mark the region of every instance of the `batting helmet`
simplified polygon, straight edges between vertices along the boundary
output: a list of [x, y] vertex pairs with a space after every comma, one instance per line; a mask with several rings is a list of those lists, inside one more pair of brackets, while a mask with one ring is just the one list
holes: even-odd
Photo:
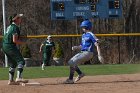
[[85, 27], [86, 30], [91, 30], [92, 28], [92, 24], [89, 20], [85, 20], [81, 23], [80, 27]]

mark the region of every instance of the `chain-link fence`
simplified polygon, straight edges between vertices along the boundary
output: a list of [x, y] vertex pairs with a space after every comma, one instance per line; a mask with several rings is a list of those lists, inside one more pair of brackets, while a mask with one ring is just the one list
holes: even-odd
[[[140, 53], [140, 34], [138, 33], [134, 34], [107, 34], [101, 35], [103, 34], [98, 34], [97, 36], [100, 40], [100, 45], [102, 54], [105, 60], [105, 64], [121, 64], [139, 63], [140, 61], [140, 57], [139, 59]], [[63, 49], [63, 53], [64, 53], [63, 57], [61, 61], [63, 62], [63, 65], [67, 65], [68, 60], [77, 53], [80, 51], [72, 51], [72, 46], [79, 45], [80, 45], [81, 39], [80, 35], [52, 35], [53, 39], [55, 43], [60, 42]], [[46, 39], [45, 36], [36, 36], [32, 37], [28, 36], [28, 38], [27, 43], [30, 49], [31, 53], [31, 59], [32, 61], [31, 66], [40, 66], [42, 62], [42, 55], [43, 54], [39, 53], [39, 49], [41, 42], [42, 42]], [[85, 63], [86, 64], [100, 64], [97, 56], [96, 47], [94, 50], [94, 54], [93, 59]], [[4, 55], [2, 51], [0, 53], [0, 66], [2, 67], [4, 63]], [[52, 65], [54, 65], [56, 64], [54, 60], [52, 55]]]

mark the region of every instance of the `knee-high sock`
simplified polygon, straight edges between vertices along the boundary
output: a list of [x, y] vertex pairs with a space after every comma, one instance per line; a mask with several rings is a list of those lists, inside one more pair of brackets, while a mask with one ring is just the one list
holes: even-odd
[[15, 80], [14, 79], [15, 68], [11, 68], [10, 66], [9, 71], [9, 80], [11, 81]]
[[17, 74], [17, 78], [22, 78], [22, 74], [24, 65], [22, 64], [18, 64]]
[[42, 67], [43, 70], [45, 66], [45, 65], [43, 62]]
[[22, 78], [22, 76], [23, 68], [18, 68], [17, 73], [17, 78]]
[[70, 72], [69, 79], [72, 80], [73, 80], [74, 72], [75, 72], [75, 68], [74, 67], [70, 67]]
[[75, 66], [75, 70], [78, 74], [78, 75], [82, 74], [82, 73], [78, 66]]

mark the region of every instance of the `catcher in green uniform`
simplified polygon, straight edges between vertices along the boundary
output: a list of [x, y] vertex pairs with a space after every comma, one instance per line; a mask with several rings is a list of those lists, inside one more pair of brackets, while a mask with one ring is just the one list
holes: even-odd
[[[21, 17], [24, 15], [22, 14], [14, 14], [14, 15], [10, 17], [10, 24], [7, 28], [5, 35], [3, 37], [3, 43], [2, 48], [4, 53], [7, 55], [9, 63], [9, 80], [8, 84], [11, 85], [16, 85], [20, 83], [20, 82], [24, 82], [25, 83], [29, 81], [27, 80], [23, 80], [22, 76], [23, 68], [25, 64], [25, 62], [18, 48], [17, 49], [17, 44], [22, 44], [25, 42], [20, 41], [20, 31], [19, 26], [21, 22]], [[16, 81], [14, 81], [14, 77], [16, 66], [17, 68], [17, 76]]]
[[[55, 48], [55, 43], [52, 41], [52, 37], [50, 35], [47, 37], [47, 40], [42, 43], [40, 47], [40, 50], [39, 50], [40, 53], [42, 51], [42, 55], [43, 55], [43, 63], [42, 63], [42, 70], [44, 70], [44, 68], [45, 66], [50, 66], [51, 65], [50, 59], [51, 59], [52, 51], [54, 51]], [[43, 50], [43, 51], [42, 50]]]

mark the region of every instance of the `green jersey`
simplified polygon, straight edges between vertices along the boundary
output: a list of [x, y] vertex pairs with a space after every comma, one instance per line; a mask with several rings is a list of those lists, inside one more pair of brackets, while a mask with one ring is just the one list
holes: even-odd
[[13, 23], [12, 25], [11, 23], [11, 25], [7, 27], [7, 30], [3, 38], [3, 43], [10, 44], [14, 44], [13, 39], [13, 35], [16, 34], [19, 36], [20, 35], [20, 31], [18, 26]]
[[25, 62], [19, 50], [16, 45], [13, 41], [13, 35], [17, 34], [17, 36], [21, 36], [20, 35], [19, 27], [15, 24], [14, 23], [9, 26], [8, 27], [6, 32], [3, 38], [3, 43], [2, 47], [3, 51], [7, 56], [9, 61], [10, 61], [10, 67], [12, 68], [16, 68], [17, 65], [22, 65], [20, 64], [25, 65]]
[[44, 41], [43, 44], [43, 50], [44, 54], [46, 52], [51, 52], [52, 51], [52, 47], [56, 46], [55, 45], [55, 43], [54, 42]]

